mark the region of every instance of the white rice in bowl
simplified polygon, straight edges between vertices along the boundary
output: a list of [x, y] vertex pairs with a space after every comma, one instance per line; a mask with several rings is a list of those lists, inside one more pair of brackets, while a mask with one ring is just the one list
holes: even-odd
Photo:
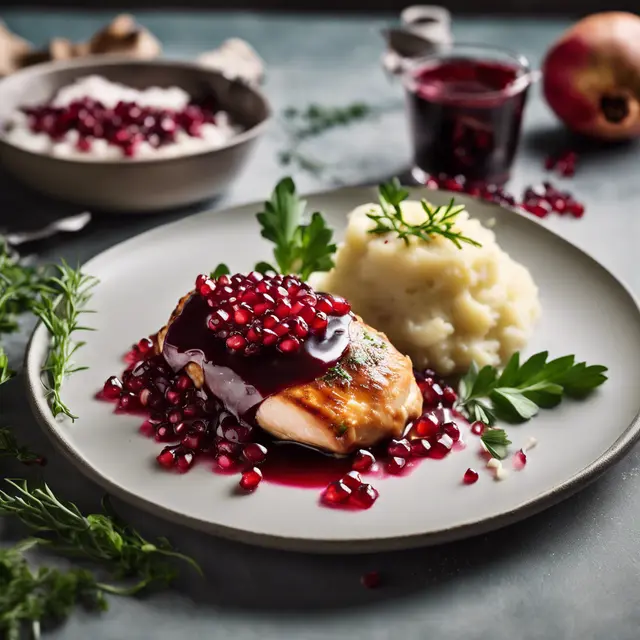
[[[344, 243], [338, 249], [335, 268], [331, 272], [312, 276], [314, 288], [342, 295], [351, 302], [354, 311], [373, 327], [384, 332], [398, 349], [409, 355], [417, 368], [430, 367], [442, 375], [465, 372], [473, 360], [479, 365], [500, 365], [527, 344], [541, 311], [537, 288], [528, 270], [509, 256], [497, 243], [494, 233], [464, 211], [456, 218], [456, 227], [463, 235], [481, 243], [481, 248], [464, 243], [461, 249], [444, 237], [436, 236], [429, 242], [412, 237], [408, 246], [393, 234], [377, 235], [368, 233], [374, 224], [365, 214], [380, 211], [379, 205], [367, 204], [357, 208], [351, 213]], [[423, 222], [426, 216], [419, 201], [405, 201], [402, 206], [405, 219], [412, 223]]]

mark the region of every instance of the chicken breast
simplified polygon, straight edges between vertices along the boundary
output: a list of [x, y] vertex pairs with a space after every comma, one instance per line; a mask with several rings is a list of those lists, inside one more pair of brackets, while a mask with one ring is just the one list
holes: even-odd
[[[359, 448], [372, 446], [383, 440], [401, 437], [407, 423], [421, 414], [423, 399], [413, 375], [411, 360], [399, 352], [388, 340], [385, 335], [368, 326], [358, 317], [349, 324], [349, 346], [336, 365], [323, 376], [310, 382], [291, 386], [264, 399], [259, 406], [255, 418], [258, 425], [276, 438], [308, 445], [337, 454], [346, 454]], [[204, 384], [204, 373], [201, 365], [191, 361], [185, 368], [195, 385], [200, 389]], [[168, 327], [178, 315], [191, 293], [180, 300], [167, 326], [158, 333], [158, 346], [162, 350]]]

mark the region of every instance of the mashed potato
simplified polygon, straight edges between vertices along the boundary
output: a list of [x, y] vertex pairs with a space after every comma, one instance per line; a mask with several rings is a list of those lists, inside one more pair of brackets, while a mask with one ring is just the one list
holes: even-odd
[[[350, 215], [345, 240], [337, 252], [335, 269], [328, 273], [314, 275], [312, 282], [317, 289], [339, 294], [350, 300], [354, 311], [369, 324], [385, 333], [396, 347], [410, 356], [415, 367], [431, 367], [443, 375], [466, 371], [473, 360], [479, 365], [499, 365], [527, 343], [540, 310], [537, 287], [527, 269], [513, 260], [497, 244], [494, 233], [463, 211], [457, 216], [456, 227], [464, 235], [480, 243], [481, 247], [463, 244], [461, 250], [449, 240], [437, 235], [429, 242], [411, 237], [409, 246], [392, 234], [376, 235], [368, 233], [373, 224], [365, 215], [381, 208], [377, 205], [367, 204], [355, 209]], [[425, 220], [425, 214], [419, 202], [407, 201], [402, 206], [405, 219], [413, 223]]]

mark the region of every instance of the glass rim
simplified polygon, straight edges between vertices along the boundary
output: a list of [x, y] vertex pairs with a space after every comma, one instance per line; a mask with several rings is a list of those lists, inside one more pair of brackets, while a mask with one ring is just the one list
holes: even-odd
[[[447, 95], [447, 99], [465, 99], [475, 102], [513, 96], [519, 94], [540, 78], [540, 72], [532, 69], [529, 60], [525, 55], [509, 49], [487, 44], [470, 42], [454, 42], [435, 46], [433, 51], [420, 57], [408, 60], [401, 74], [401, 79], [404, 86], [408, 91], [413, 91], [412, 82], [415, 82], [415, 73], [432, 62], [449, 58], [483, 59], [481, 52], [485, 52], [487, 59], [493, 53], [499, 56], [504, 56], [509, 58], [519, 66], [522, 71], [513, 82], [502, 89], [480, 93], [472, 93], [461, 91], [455, 91]], [[478, 56], [471, 55], [472, 50], [478, 51]], [[470, 55], [464, 55], [465, 50], [469, 50]], [[460, 54], [455, 53], [460, 50]]]

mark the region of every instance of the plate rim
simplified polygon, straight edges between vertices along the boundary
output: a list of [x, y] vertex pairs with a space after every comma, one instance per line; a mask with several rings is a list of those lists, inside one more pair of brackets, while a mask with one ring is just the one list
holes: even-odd
[[[381, 552], [432, 546], [488, 533], [533, 516], [570, 497], [593, 482], [628, 453], [640, 438], [640, 406], [630, 424], [602, 454], [563, 482], [531, 499], [525, 501], [508, 510], [483, 519], [466, 521], [435, 531], [394, 536], [332, 540], [281, 536], [232, 527], [188, 515], [146, 499], [111, 480], [88, 463], [60, 434], [57, 427], [58, 422], [51, 413], [43, 393], [40, 370], [47, 341], [46, 327], [39, 321], [29, 338], [24, 359], [24, 378], [29, 404], [36, 419], [56, 448], [84, 475], [115, 496], [136, 507], [174, 523], [228, 539], [256, 546], [288, 551], [322, 554], [344, 554]], [[615, 281], [633, 304], [640, 318], [640, 302], [624, 279], [620, 278], [587, 251], [535, 219], [495, 203], [483, 203], [491, 207], [508, 211], [509, 215], [516, 215], [535, 225], [569, 245], [602, 270]], [[254, 205], [259, 206], [262, 201], [249, 201], [235, 206], [196, 213], [137, 234], [98, 253], [85, 262], [84, 266], [118, 248], [182, 223], [187, 219], [215, 215], [231, 215], [238, 210]], [[337, 194], [338, 192], [371, 190], [372, 185], [358, 185], [301, 194], [304, 199]], [[410, 191], [432, 193], [430, 189], [418, 187]], [[474, 202], [474, 198], [464, 197], [465, 202]], [[451, 193], [442, 189], [435, 192]]]

